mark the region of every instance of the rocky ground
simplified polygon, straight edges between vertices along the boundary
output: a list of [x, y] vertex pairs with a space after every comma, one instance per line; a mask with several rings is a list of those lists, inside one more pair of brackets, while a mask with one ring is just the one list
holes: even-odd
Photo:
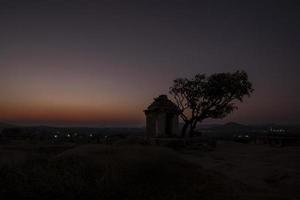
[[175, 150], [169, 148], [156, 146], [128, 144], [116, 145], [87, 144], [83, 145], [67, 144], [54, 145], [36, 144], [29, 144], [25, 142], [19, 142], [0, 146], [0, 199], [8, 199], [12, 197], [23, 199], [83, 199], [87, 197], [94, 199], [203, 199], [215, 200], [232, 199], [248, 200], [252, 199], [265, 200], [300, 200], [300, 146], [278, 148], [265, 145], [244, 144], [231, 142], [218, 142], [216, 149], [199, 148]]
[[237, 184], [231, 186], [238, 188], [242, 185], [249, 189], [237, 191], [241, 197], [245, 196], [254, 197], [251, 199], [300, 199], [300, 146], [295, 146], [278, 148], [265, 145], [245, 144], [230, 142], [219, 142], [215, 150], [206, 152], [196, 150], [184, 151], [184, 158], [192, 162], [197, 163], [206, 170], [222, 175], [229, 181], [227, 184]]

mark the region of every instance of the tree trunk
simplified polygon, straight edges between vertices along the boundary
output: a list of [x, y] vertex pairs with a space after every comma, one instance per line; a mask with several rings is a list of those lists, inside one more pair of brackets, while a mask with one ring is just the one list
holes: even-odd
[[195, 128], [196, 123], [197, 122], [193, 121], [190, 126], [189, 133], [188, 131], [189, 137], [192, 137], [193, 136], [193, 132]]
[[189, 126], [190, 126], [190, 122], [188, 121], [186, 121], [181, 131], [181, 137], [185, 137], [187, 131]]
[[197, 124], [199, 121], [195, 120], [191, 123], [191, 126], [189, 132], [189, 137], [193, 137], [192, 136]]

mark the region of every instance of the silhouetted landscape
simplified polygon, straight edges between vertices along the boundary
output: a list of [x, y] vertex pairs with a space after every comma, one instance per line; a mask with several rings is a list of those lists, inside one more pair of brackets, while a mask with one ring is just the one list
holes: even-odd
[[[64, 143], [104, 143], [106, 136], [116, 141], [124, 139], [133, 138], [144, 140], [145, 131], [146, 131], [144, 127], [137, 128], [123, 127], [125, 128], [119, 127], [92, 128], [86, 127], [61, 127], [39, 126], [26, 126], [4, 123], [0, 123], [0, 133], [1, 143], [8, 143], [16, 141], [23, 141], [23, 140], [34, 143], [34, 142], [57, 143], [55, 144]], [[288, 144], [286, 145], [299, 143], [300, 131], [300, 125], [277, 125], [273, 124], [265, 125], [245, 125], [232, 122], [224, 124], [203, 124], [198, 126], [195, 132], [196, 137], [199, 133], [203, 136], [210, 137], [216, 140], [220, 139], [221, 140], [235, 141], [241, 138], [240, 142], [249, 143], [261, 142], [267, 144], [273, 138], [281, 138]]]
[[87, 199], [102, 200], [300, 200], [300, 62], [299, 58], [300, 40], [300, 5], [297, 1], [261, 0], [204, 1], [180, 0], [0, 0], [0, 200], [83, 200]]
[[[192, 199], [287, 199], [294, 199], [300, 197], [297, 189], [300, 185], [299, 168], [300, 141], [299, 126], [278, 126], [274, 125], [256, 126], [248, 126], [236, 123], [229, 123], [222, 125], [204, 125], [197, 128], [197, 133], [202, 132], [202, 141], [183, 146], [179, 143], [171, 141], [155, 145], [151, 145], [144, 140], [145, 128], [62, 128], [42, 126], [32, 127], [25, 127], [1, 123], [0, 150], [1, 196], [5, 199], [84, 199], [88, 198], [105, 199], [175, 199], [179, 198]], [[209, 144], [207, 138], [216, 141], [215, 147]]]

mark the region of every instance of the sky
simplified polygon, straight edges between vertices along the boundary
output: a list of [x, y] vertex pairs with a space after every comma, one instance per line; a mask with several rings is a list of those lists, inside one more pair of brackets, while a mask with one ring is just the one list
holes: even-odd
[[143, 111], [159, 94], [167, 94], [173, 80], [182, 77], [190, 78], [198, 73], [211, 74], [221, 72], [233, 72], [237, 70], [246, 70], [255, 90], [252, 96], [244, 101], [234, 113], [221, 120], [205, 120], [204, 123], [223, 123], [231, 121], [247, 124], [277, 123], [282, 124], [299, 124], [300, 114], [300, 65], [299, 51], [300, 47], [300, 4], [296, 1], [254, 1], [219, 1], [215, 0], [199, 1], [178, 0], [166, 1], [162, 0], [118, 1], [110, 0], [104, 1], [88, 0], [41, 0], [31, 1], [0, 0], [0, 121], [27, 124], [68, 125], [131, 126], [142, 125], [146, 122]]

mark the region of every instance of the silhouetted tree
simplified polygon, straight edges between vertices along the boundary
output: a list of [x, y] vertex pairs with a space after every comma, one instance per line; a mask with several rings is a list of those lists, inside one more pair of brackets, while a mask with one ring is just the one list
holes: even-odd
[[183, 78], [175, 79], [173, 85], [170, 89], [170, 93], [174, 98], [181, 112], [180, 116], [184, 122], [181, 134], [185, 136], [188, 129], [190, 137], [196, 127], [197, 123], [202, 121], [207, 118], [223, 118], [238, 108], [235, 104], [237, 101], [242, 102], [245, 95], [249, 97], [254, 90], [252, 87], [252, 83], [248, 81], [248, 74], [244, 71], [237, 71], [233, 73], [218, 73], [207, 76], [204, 74], [197, 74], [193, 79]]

